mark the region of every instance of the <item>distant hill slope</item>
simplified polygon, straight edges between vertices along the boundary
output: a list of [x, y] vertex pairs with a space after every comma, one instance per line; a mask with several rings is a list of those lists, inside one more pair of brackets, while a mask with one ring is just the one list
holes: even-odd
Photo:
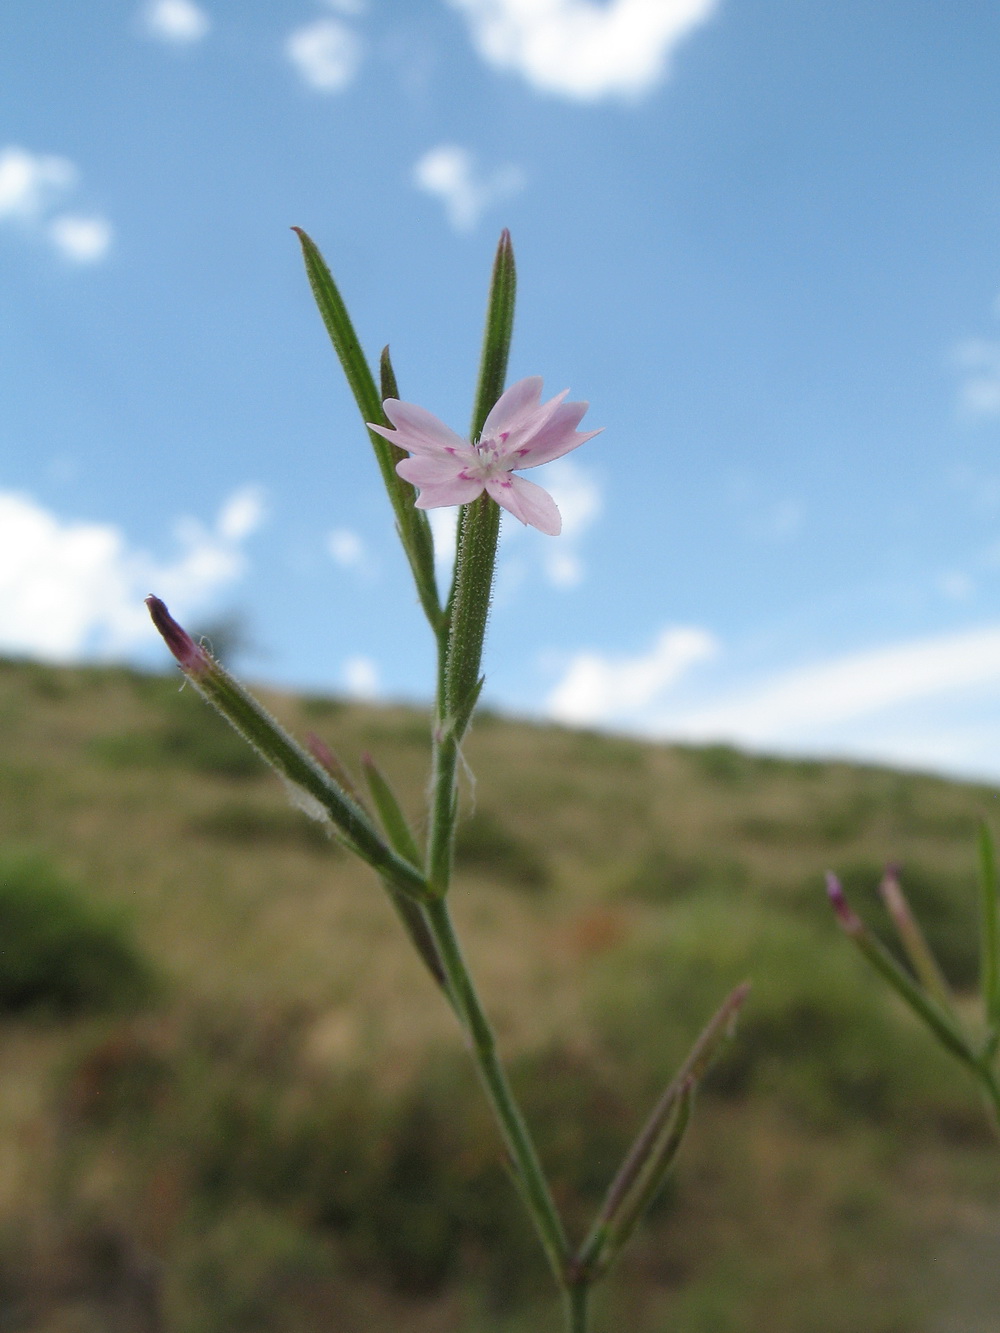
[[[134, 1013], [9, 1015], [0, 1082], [0, 1261], [31, 1330], [65, 1328], [67, 1302], [126, 1330], [327, 1329], [331, 1301], [342, 1329], [507, 1330], [548, 1327], [544, 1273], [525, 1244], [451, 1017], [408, 950], [374, 879], [289, 805], [277, 780], [180, 680], [112, 668], [58, 668], [0, 660], [0, 850], [41, 852], [96, 907], [117, 910], [162, 983], [156, 997]], [[977, 967], [973, 841], [978, 819], [997, 810], [995, 789], [873, 767], [755, 757], [726, 747], [671, 747], [483, 715], [470, 735], [454, 910], [570, 1217], [582, 1225], [645, 1107], [728, 986], [750, 974], [756, 989], [740, 1033], [701, 1104], [676, 1182], [609, 1297], [608, 1328], [820, 1333], [941, 1328], [912, 1313], [965, 1300], [963, 1329], [996, 1303], [995, 1280], [968, 1271], [966, 1240], [992, 1236], [1000, 1166], [971, 1092], [867, 975], [833, 925], [822, 895], [822, 871], [835, 867], [872, 921], [880, 921], [875, 889], [884, 861], [893, 859], [955, 986], [970, 987]], [[268, 706], [299, 736], [315, 730], [352, 769], [371, 750], [418, 823], [427, 779], [428, 718], [418, 710], [267, 693]]]

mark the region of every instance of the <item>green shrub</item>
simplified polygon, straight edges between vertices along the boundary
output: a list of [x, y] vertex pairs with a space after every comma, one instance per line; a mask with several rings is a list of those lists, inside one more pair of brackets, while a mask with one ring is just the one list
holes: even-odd
[[292, 808], [240, 801], [230, 801], [190, 820], [188, 827], [193, 831], [226, 842], [232, 842], [244, 846], [295, 846], [326, 853], [337, 853], [340, 847], [330, 836], [325, 825], [309, 818], [300, 811]]
[[459, 825], [455, 847], [456, 866], [462, 870], [471, 871], [498, 879], [514, 887], [535, 891], [547, 888], [550, 882], [550, 874], [546, 862], [536, 849], [515, 835], [491, 811], [480, 809]]
[[142, 730], [119, 733], [97, 738], [91, 745], [92, 752], [112, 767], [151, 767], [180, 766], [215, 775], [236, 779], [258, 777], [264, 772], [262, 761], [247, 743], [213, 710], [190, 691], [175, 691], [162, 701], [163, 720], [156, 726]]
[[939, 1122], [974, 1100], [974, 1091], [950, 1075], [947, 1060], [883, 986], [830, 921], [824, 929], [789, 914], [697, 900], [664, 913], [659, 930], [650, 930], [630, 946], [595, 963], [589, 1000], [594, 1024], [613, 1054], [624, 1056], [622, 1078], [635, 1078], [641, 1070], [647, 1085], [635, 1094], [648, 1099], [672, 1076], [694, 1038], [732, 986], [749, 977], [754, 985], [732, 1041], [707, 1084], [720, 1096], [772, 1096], [810, 1125], [829, 1127], [858, 1117], [877, 1124]]
[[615, 893], [653, 903], [665, 903], [699, 892], [730, 891], [744, 887], [749, 877], [746, 866], [735, 858], [685, 857], [659, 845], [649, 851], [622, 879], [615, 887]]
[[37, 1009], [69, 1013], [110, 1008], [148, 998], [154, 989], [152, 968], [139, 951], [121, 914], [93, 905], [81, 891], [63, 879], [47, 860], [39, 856], [9, 855], [0, 859], [0, 1011], [15, 1012]]

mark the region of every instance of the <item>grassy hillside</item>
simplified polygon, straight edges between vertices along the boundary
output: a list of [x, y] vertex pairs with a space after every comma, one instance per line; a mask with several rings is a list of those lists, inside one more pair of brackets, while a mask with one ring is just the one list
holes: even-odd
[[[416, 962], [375, 882], [288, 804], [278, 783], [178, 679], [114, 670], [58, 670], [9, 660], [0, 664], [0, 986], [0, 1330], [199, 1333], [540, 1332], [555, 1325], [545, 1271], [524, 1228], [451, 1016]], [[977, 820], [997, 806], [993, 789], [851, 765], [781, 761], [715, 748], [658, 746], [482, 716], [465, 752], [470, 771], [454, 904], [469, 954], [568, 1217], [581, 1228], [653, 1097], [727, 987], [749, 974], [756, 986], [738, 1037], [703, 1096], [675, 1178], [599, 1307], [598, 1327], [654, 1333], [975, 1333], [996, 1327], [1000, 1159], [972, 1089], [869, 976], [832, 923], [822, 895], [822, 870], [838, 868], [856, 902], [878, 921], [875, 889], [883, 861], [893, 858], [955, 985], [970, 986], [976, 969], [973, 839]], [[273, 696], [267, 702], [297, 734], [316, 731], [350, 764], [372, 750], [416, 817], [425, 785], [427, 718], [412, 710]], [[2, 968], [36, 950], [37, 969], [5, 987]]]

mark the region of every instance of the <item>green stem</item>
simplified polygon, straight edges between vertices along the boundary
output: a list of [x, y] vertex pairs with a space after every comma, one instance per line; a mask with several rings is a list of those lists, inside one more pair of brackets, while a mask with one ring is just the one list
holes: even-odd
[[994, 1121], [994, 1127], [1000, 1136], [1000, 1086], [992, 1069], [985, 1064], [979, 1066], [980, 1078]]
[[499, 506], [486, 494], [465, 507], [463, 533], [458, 560], [448, 637], [444, 645], [443, 664], [439, 662], [439, 694], [435, 727], [427, 875], [436, 893], [443, 896], [449, 888], [454, 826], [457, 813], [456, 776], [460, 744], [470, 719], [480, 685], [480, 668], [492, 587], [499, 530]]
[[587, 1333], [589, 1325], [588, 1316], [589, 1297], [591, 1288], [588, 1283], [574, 1283], [567, 1286], [564, 1290], [566, 1322], [567, 1333]]
[[[494, 1034], [482, 1007], [461, 953], [445, 900], [437, 900], [427, 904], [426, 915], [458, 1014], [468, 1036], [470, 1051], [508, 1150], [516, 1182], [533, 1221], [557, 1282], [564, 1288], [569, 1249], [563, 1226], [550, 1192], [534, 1145], [497, 1054]], [[585, 1322], [572, 1324], [573, 1330], [584, 1330]]]

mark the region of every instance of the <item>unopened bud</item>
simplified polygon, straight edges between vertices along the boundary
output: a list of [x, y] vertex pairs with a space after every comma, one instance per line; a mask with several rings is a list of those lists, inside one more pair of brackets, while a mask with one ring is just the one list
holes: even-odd
[[828, 896], [839, 922], [846, 932], [852, 935], [858, 935], [862, 933], [863, 927], [861, 920], [849, 905], [838, 877], [832, 872], [826, 872], [826, 887]]
[[210, 657], [172, 617], [163, 601], [151, 594], [145, 600], [155, 627], [184, 672], [196, 678], [208, 672], [212, 665]]

